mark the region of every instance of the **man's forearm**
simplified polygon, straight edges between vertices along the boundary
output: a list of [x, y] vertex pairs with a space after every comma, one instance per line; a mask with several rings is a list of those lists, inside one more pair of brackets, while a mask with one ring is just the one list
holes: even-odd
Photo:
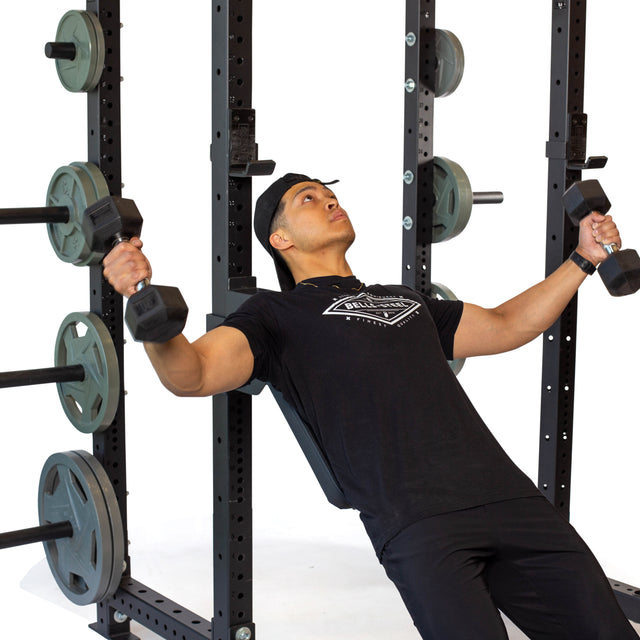
[[528, 289], [494, 309], [487, 309], [471, 304], [465, 303], [463, 314], [454, 339], [454, 358], [502, 353], [522, 346], [533, 340], [551, 326], [560, 315], [577, 291], [580, 285], [587, 276], [573, 261], [567, 261], [543, 281]]
[[509, 332], [518, 337], [516, 347], [529, 342], [549, 328], [562, 313], [588, 275], [570, 260], [568, 260], [543, 281], [527, 290], [496, 308], [495, 312], [503, 317]]
[[[549, 328], [561, 314], [588, 275], [572, 260], [568, 260], [543, 281], [494, 309], [487, 309], [471, 304], [466, 304], [454, 339], [454, 358], [471, 356], [495, 354], [511, 350], [528, 343]], [[576, 251], [595, 266], [608, 257], [601, 244], [614, 244], [620, 247], [621, 242], [617, 227], [610, 216], [605, 216], [594, 212], [580, 221], [579, 240]]]

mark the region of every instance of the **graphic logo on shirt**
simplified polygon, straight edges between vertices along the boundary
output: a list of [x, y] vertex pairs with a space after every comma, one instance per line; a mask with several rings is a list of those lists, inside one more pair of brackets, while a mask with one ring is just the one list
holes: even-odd
[[375, 296], [368, 293], [363, 293], [353, 296], [341, 297], [323, 312], [323, 315], [338, 315], [378, 322], [387, 325], [396, 325], [410, 316], [420, 308], [420, 303], [414, 300], [398, 297], [385, 297]]

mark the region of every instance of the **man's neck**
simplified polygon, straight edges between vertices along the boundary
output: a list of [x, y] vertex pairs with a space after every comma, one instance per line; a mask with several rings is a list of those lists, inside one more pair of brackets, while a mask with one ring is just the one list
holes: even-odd
[[354, 275], [344, 256], [334, 260], [308, 261], [303, 264], [293, 265], [289, 268], [296, 283], [312, 278], [327, 276], [336, 276], [345, 277]]

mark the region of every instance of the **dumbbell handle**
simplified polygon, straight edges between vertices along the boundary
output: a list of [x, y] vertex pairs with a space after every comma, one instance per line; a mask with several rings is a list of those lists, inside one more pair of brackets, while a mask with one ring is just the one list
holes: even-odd
[[42, 223], [65, 223], [69, 221], [70, 212], [67, 207], [40, 207], [36, 208], [10, 208], [0, 209], [0, 224], [19, 224]]
[[487, 192], [472, 192], [473, 199], [472, 201], [474, 205], [479, 204], [501, 204], [504, 200], [504, 193], [497, 191], [491, 191]]

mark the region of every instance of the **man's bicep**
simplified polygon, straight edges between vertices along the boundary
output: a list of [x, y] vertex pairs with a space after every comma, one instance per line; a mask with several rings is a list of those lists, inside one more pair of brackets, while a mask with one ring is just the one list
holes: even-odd
[[201, 359], [203, 371], [203, 395], [214, 395], [236, 389], [248, 382], [253, 372], [254, 364], [254, 357], [248, 339], [242, 331], [229, 326], [221, 326], [210, 331], [195, 342], [194, 347]]
[[454, 338], [454, 358], [460, 358], [499, 353], [507, 349], [506, 336], [501, 323], [501, 316], [493, 309], [488, 309], [472, 304], [464, 303], [462, 314]]

